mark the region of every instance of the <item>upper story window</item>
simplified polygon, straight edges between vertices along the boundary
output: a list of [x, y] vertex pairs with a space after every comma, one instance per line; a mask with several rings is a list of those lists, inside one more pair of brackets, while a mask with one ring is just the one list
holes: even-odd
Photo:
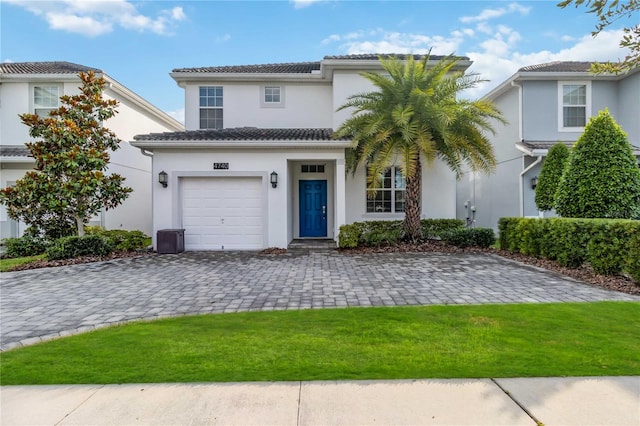
[[[395, 167], [388, 167], [385, 171], [376, 181], [376, 188], [367, 189], [367, 213], [401, 213], [405, 211], [406, 181], [399, 168]], [[366, 173], [370, 173], [369, 168]]]
[[284, 108], [285, 104], [285, 89], [283, 86], [273, 85], [266, 85], [261, 87], [260, 107], [264, 108]]
[[223, 129], [223, 86], [202, 86], [199, 88], [200, 112], [200, 129]]
[[33, 86], [33, 109], [35, 114], [41, 117], [45, 117], [49, 115], [49, 112], [59, 107], [59, 98], [61, 94], [60, 86], [56, 85], [39, 85], [37, 86]]
[[280, 103], [281, 101], [281, 88], [278, 86], [265, 86], [264, 91], [264, 102], [267, 103]]
[[589, 82], [559, 82], [559, 131], [582, 131], [588, 119], [591, 115], [591, 87]]

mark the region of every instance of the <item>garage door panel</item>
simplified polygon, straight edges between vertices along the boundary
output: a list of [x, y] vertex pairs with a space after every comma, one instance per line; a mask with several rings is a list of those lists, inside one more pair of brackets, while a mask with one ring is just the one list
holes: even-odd
[[183, 178], [181, 183], [182, 201], [182, 222], [185, 229], [185, 246], [187, 250], [233, 250], [260, 249], [264, 247], [264, 211], [263, 200], [264, 194], [261, 178]]

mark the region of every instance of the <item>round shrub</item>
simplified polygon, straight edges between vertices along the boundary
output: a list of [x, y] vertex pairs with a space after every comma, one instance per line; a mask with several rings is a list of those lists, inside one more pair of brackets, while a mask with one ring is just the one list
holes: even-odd
[[46, 240], [38, 236], [26, 234], [24, 236], [17, 238], [7, 238], [2, 241], [5, 248], [4, 257], [13, 258], [39, 255], [45, 252], [48, 246]]
[[109, 254], [113, 251], [113, 246], [109, 240], [99, 235], [86, 235], [82, 237], [75, 236], [60, 238], [51, 246], [46, 251], [47, 257], [51, 260], [66, 259], [84, 256], [105, 256]]

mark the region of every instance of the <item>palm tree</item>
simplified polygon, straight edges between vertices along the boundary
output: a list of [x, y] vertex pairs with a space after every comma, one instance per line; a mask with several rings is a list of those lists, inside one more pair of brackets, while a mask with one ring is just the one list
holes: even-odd
[[458, 92], [474, 87], [481, 81], [476, 74], [467, 74], [455, 68], [460, 59], [450, 55], [430, 66], [428, 54], [421, 58], [408, 55], [402, 60], [392, 56], [379, 58], [383, 68], [388, 75], [370, 72], [360, 74], [373, 83], [377, 90], [351, 96], [338, 110], [353, 108], [353, 115], [343, 123], [336, 132], [336, 137], [348, 137], [354, 140], [347, 156], [347, 169], [354, 173], [359, 165], [365, 164], [369, 171], [367, 176], [368, 194], [375, 196], [373, 188], [396, 157], [401, 159], [400, 170], [406, 181], [405, 216], [403, 225], [405, 237], [414, 242], [422, 238], [420, 219], [421, 211], [421, 182], [422, 158], [429, 164], [438, 158], [444, 161], [459, 179], [465, 164], [475, 171], [490, 173], [495, 169], [496, 162], [492, 146], [486, 135], [486, 130], [494, 134], [491, 119], [506, 123], [501, 114], [489, 100], [458, 100]]

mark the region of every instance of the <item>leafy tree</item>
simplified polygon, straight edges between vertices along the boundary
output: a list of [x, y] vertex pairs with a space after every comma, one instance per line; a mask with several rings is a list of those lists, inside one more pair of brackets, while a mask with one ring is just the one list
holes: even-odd
[[607, 109], [599, 113], [597, 117], [592, 117], [571, 151], [567, 167], [559, 185], [556, 202], [556, 210], [561, 216], [580, 218], [640, 218], [640, 170], [625, 133], [610, 115]]
[[614, 73], [616, 74], [628, 71], [636, 67], [640, 66], [640, 25], [637, 18], [640, 13], [640, 0], [634, 0], [620, 1], [618, 0], [564, 0], [557, 4], [559, 7], [564, 8], [572, 4], [576, 7], [584, 6], [589, 8], [588, 13], [594, 13], [597, 17], [599, 22], [596, 26], [596, 30], [591, 33], [595, 38], [601, 31], [609, 26], [616, 21], [625, 17], [633, 19], [635, 16], [635, 25], [631, 27], [627, 27], [623, 28], [624, 34], [619, 44], [620, 48], [628, 48], [630, 52], [626, 56], [624, 60], [617, 63], [605, 62], [607, 63], [594, 63], [591, 70], [595, 73]]
[[62, 229], [70, 224], [74, 224], [80, 237], [84, 235], [84, 225], [103, 208], [108, 209], [119, 206], [132, 190], [121, 185], [125, 178], [117, 174], [105, 175], [110, 159], [108, 150], [117, 151], [120, 141], [113, 132], [102, 126], [103, 122], [115, 115], [117, 101], [103, 99], [102, 94], [105, 84], [104, 78], [97, 78], [93, 72], [79, 74], [82, 83], [80, 94], [72, 96], [65, 95], [60, 98], [62, 106], [51, 112], [47, 118], [31, 114], [20, 114], [21, 121], [30, 128], [29, 135], [37, 140], [26, 145], [35, 161], [35, 171], [30, 171], [11, 188], [0, 189], [0, 203], [5, 204], [9, 216], [45, 231], [53, 227]]
[[421, 182], [422, 158], [429, 164], [437, 158], [443, 160], [460, 177], [465, 162], [474, 170], [488, 172], [494, 170], [496, 162], [491, 144], [484, 131], [494, 132], [489, 119], [505, 122], [500, 113], [491, 102], [480, 100], [457, 100], [456, 95], [463, 90], [471, 88], [481, 81], [476, 74], [467, 74], [455, 69], [460, 59], [449, 56], [428, 67], [430, 54], [416, 60], [413, 55], [407, 55], [405, 62], [393, 57], [379, 59], [387, 75], [371, 72], [360, 74], [375, 85], [376, 91], [351, 96], [339, 110], [354, 108], [353, 115], [342, 124], [335, 134], [352, 138], [353, 144], [347, 156], [347, 167], [353, 174], [358, 166], [365, 163], [368, 168], [368, 185], [371, 190], [397, 155], [401, 160], [400, 169], [406, 180], [405, 216], [403, 227], [406, 238], [415, 241], [421, 238]]
[[552, 210], [555, 205], [555, 200], [557, 189], [566, 166], [569, 155], [569, 150], [565, 144], [559, 142], [549, 150], [547, 157], [542, 166], [535, 191], [535, 201], [539, 210]]

